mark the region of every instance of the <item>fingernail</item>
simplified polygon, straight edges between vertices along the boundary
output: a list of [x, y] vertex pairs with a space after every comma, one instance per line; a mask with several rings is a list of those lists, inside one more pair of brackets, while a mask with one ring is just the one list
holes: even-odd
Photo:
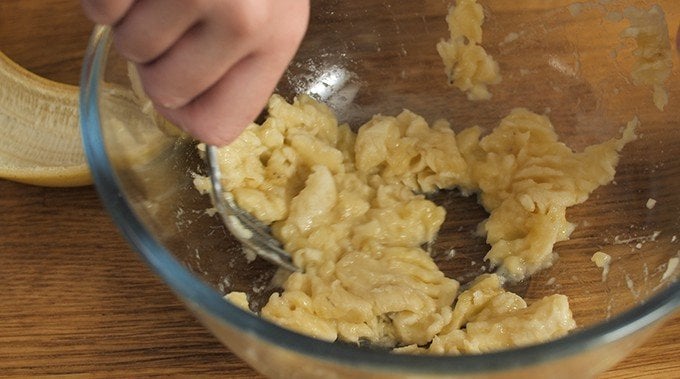
[[173, 99], [171, 100], [162, 102], [160, 105], [165, 108], [167, 109], [174, 110], [180, 108], [184, 105], [184, 101], [180, 99]]

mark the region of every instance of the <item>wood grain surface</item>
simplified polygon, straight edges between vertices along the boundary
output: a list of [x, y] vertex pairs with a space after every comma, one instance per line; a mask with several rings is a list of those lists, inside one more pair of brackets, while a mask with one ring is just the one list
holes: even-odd
[[[225, 348], [205, 330], [127, 245], [105, 212], [93, 187], [54, 189], [29, 186], [0, 180], [0, 377], [46, 376], [50, 375], [91, 377], [206, 376], [238, 378], [255, 378], [259, 375]], [[16, 61], [35, 72], [56, 80], [77, 83], [81, 61], [91, 26], [81, 13], [78, 0], [1, 0], [0, 5], [0, 49]], [[600, 378], [680, 378], [680, 315], [676, 315], [631, 356], [606, 373]]]

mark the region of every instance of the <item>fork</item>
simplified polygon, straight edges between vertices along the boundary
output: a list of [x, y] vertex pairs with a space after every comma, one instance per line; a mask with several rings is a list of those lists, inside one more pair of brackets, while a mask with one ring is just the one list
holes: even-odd
[[299, 269], [292, 261], [291, 255], [283, 249], [282, 243], [271, 234], [271, 228], [237, 205], [232, 194], [223, 188], [221, 170], [218, 159], [218, 148], [212, 145], [206, 145], [206, 157], [209, 168], [213, 202], [223, 222], [229, 230], [245, 247], [249, 248], [262, 258], [285, 269], [292, 271], [299, 271]]

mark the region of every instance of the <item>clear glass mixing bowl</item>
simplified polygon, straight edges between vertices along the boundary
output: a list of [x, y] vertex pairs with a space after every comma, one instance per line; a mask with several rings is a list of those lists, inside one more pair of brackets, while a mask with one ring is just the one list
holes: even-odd
[[[268, 285], [276, 269], [259, 259], [249, 263], [235, 239], [228, 234], [218, 218], [205, 213], [210, 200], [193, 189], [192, 177], [206, 169], [191, 139], [154, 126], [152, 119], [129, 95], [130, 84], [124, 60], [109, 49], [111, 33], [101, 26], [94, 30], [84, 64], [81, 86], [81, 113], [85, 149], [101, 199], [126, 238], [194, 313], [225, 345], [260, 372], [270, 377], [454, 377], [458, 378], [533, 377], [567, 378], [593, 376], [613, 365], [649, 336], [680, 304], [678, 270], [668, 270], [669, 260], [678, 256], [680, 228], [680, 97], [677, 54], [673, 51], [674, 69], [667, 83], [671, 99], [663, 113], [654, 107], [651, 90], [631, 83], [634, 41], [619, 36], [628, 23], [604, 12], [622, 10], [628, 3], [648, 9], [650, 2], [593, 2], [569, 7], [570, 1], [486, 1], [485, 47], [499, 61], [504, 81], [492, 88], [492, 101], [470, 102], [460, 92], [448, 86], [434, 45], [447, 35], [447, 0], [346, 2], [326, 0], [313, 2], [310, 28], [298, 54], [276, 91], [287, 96], [305, 92], [330, 105], [342, 120], [357, 126], [375, 113], [394, 114], [407, 107], [431, 121], [446, 117], [458, 130], [476, 124], [490, 129], [515, 106], [548, 114], [562, 140], [576, 150], [618, 135], [622, 126], [635, 115], [641, 120], [640, 139], [624, 148], [614, 183], [597, 189], [586, 203], [569, 209], [567, 217], [578, 225], [570, 240], [556, 245], [557, 264], [512, 288], [530, 301], [558, 291], [568, 296], [579, 328], [574, 333], [550, 343], [477, 356], [427, 356], [401, 355], [339, 343], [326, 343], [280, 328], [223, 300], [223, 294], [235, 290], [247, 292], [256, 307], [261, 306], [273, 289]], [[485, 269], [482, 258], [488, 247], [472, 232], [485, 215], [473, 197], [466, 198], [448, 190], [433, 197], [455, 217], [447, 220], [432, 250], [436, 261], [447, 274], [465, 283]], [[589, 258], [599, 249], [613, 257], [607, 280]], [[668, 24], [675, 28], [679, 22], [680, 2], [669, 0], [656, 2], [666, 10]], [[455, 259], [445, 259], [451, 248], [457, 252]], [[649, 198], [658, 201], [651, 209], [646, 206]]]

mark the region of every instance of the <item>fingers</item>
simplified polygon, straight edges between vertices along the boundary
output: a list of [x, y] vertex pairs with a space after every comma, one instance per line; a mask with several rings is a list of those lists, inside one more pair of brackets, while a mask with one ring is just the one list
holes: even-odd
[[[301, 23], [293, 21], [289, 26], [290, 34], [282, 33], [271, 40], [271, 44], [246, 57], [233, 66], [211, 87], [185, 106], [177, 109], [158, 108], [159, 112], [172, 121], [181, 126], [189, 133], [203, 142], [220, 146], [227, 144], [237, 138], [244, 127], [254, 120], [262, 110], [289, 62], [293, 57], [304, 32], [306, 23], [306, 19]], [[303, 8], [300, 14], [305, 15]]]
[[211, 143], [220, 145], [230, 142], [259, 114], [300, 43], [305, 32], [309, 14], [309, 0], [81, 0], [88, 16], [97, 22], [112, 25], [115, 46], [122, 55], [136, 64], [144, 90], [155, 105], [159, 112], [199, 139]]
[[244, 127], [254, 120], [263, 109], [282, 72], [280, 61], [283, 57], [273, 57], [267, 54], [251, 56], [241, 61], [230, 69], [216, 84], [188, 105], [179, 109], [159, 109], [162, 114], [182, 126], [186, 131], [204, 142], [219, 146], [227, 144], [238, 137]]
[[105, 0], [81, 0], [81, 4], [86, 16], [96, 23], [104, 25], [114, 25], [123, 18], [135, 0], [117, 0], [113, 1]]
[[[139, 67], [142, 83], [151, 100], [167, 108], [178, 108], [185, 105], [215, 83], [234, 65], [263, 43], [269, 32], [266, 27], [273, 2], [265, 1], [252, 2], [241, 0], [209, 1], [193, 0], [201, 7], [201, 12], [191, 28], [170, 46], [161, 56], [154, 57], [152, 53], [137, 62], [149, 62]], [[139, 46], [143, 47], [150, 42], [136, 36], [136, 32], [130, 32], [130, 39], [140, 39]], [[130, 18], [123, 20], [121, 27], [138, 20]], [[163, 7], [166, 3], [161, 0], [144, 0], [156, 2]], [[131, 45], [130, 41], [121, 40], [119, 44]], [[181, 2], [179, 8], [187, 6], [186, 0]], [[152, 10], [148, 16], [158, 17]], [[139, 16], [138, 21], [144, 21], [145, 17]], [[182, 13], [181, 9], [172, 13]], [[131, 14], [138, 12], [136, 7]], [[195, 10], [198, 6], [191, 6]]]
[[[209, 7], [209, 2], [195, 0], [191, 1], [183, 0], [145, 0], [135, 2], [129, 12], [115, 27], [113, 41], [118, 51], [129, 60], [135, 63], [147, 63], [159, 57], [173, 45], [191, 28], [196, 24]], [[195, 6], [187, 6], [188, 2]]]
[[149, 97], [156, 103], [167, 108], [178, 108], [185, 105], [216, 82], [235, 64], [254, 49], [256, 41], [240, 39], [232, 33], [228, 33], [222, 23], [214, 23], [204, 22], [195, 26], [183, 36], [160, 58], [148, 64], [141, 65], [139, 70], [143, 85]]
[[188, 105], [178, 109], [159, 109], [159, 112], [172, 121], [180, 125], [190, 134], [204, 142], [219, 146], [225, 145], [235, 139], [241, 132], [243, 127], [253, 121], [265, 106], [269, 95], [273, 90], [278, 76], [271, 71], [266, 75], [261, 75], [262, 71], [267, 69], [260, 58], [250, 57], [240, 62], [236, 65], [212, 87]]
[[[226, 83], [231, 82], [223, 77], [247, 56], [247, 62], [260, 62], [261, 57], [283, 55], [283, 59], [277, 58], [265, 68], [270, 72], [248, 70], [255, 76], [250, 80], [260, 85], [267, 83], [265, 91], [253, 91], [263, 97], [257, 101], [259, 107], [263, 105], [279, 77], [292, 57], [306, 29], [308, 13], [308, 3], [303, 0], [275, 1], [269, 2], [255, 2], [244, 8], [242, 1], [225, 1], [213, 9], [215, 16], [209, 16], [183, 36], [170, 50], [157, 60], [145, 65], [140, 65], [139, 71], [145, 91], [154, 103], [169, 109], [180, 109], [212, 87], [219, 81]], [[252, 91], [253, 87], [241, 82], [240, 92]], [[250, 116], [255, 117], [260, 111], [251, 109]], [[283, 8], [280, 12], [270, 9], [277, 6]], [[241, 128], [253, 119], [241, 123], [237, 126]], [[272, 22], [276, 23], [272, 29], [267, 28]]]

